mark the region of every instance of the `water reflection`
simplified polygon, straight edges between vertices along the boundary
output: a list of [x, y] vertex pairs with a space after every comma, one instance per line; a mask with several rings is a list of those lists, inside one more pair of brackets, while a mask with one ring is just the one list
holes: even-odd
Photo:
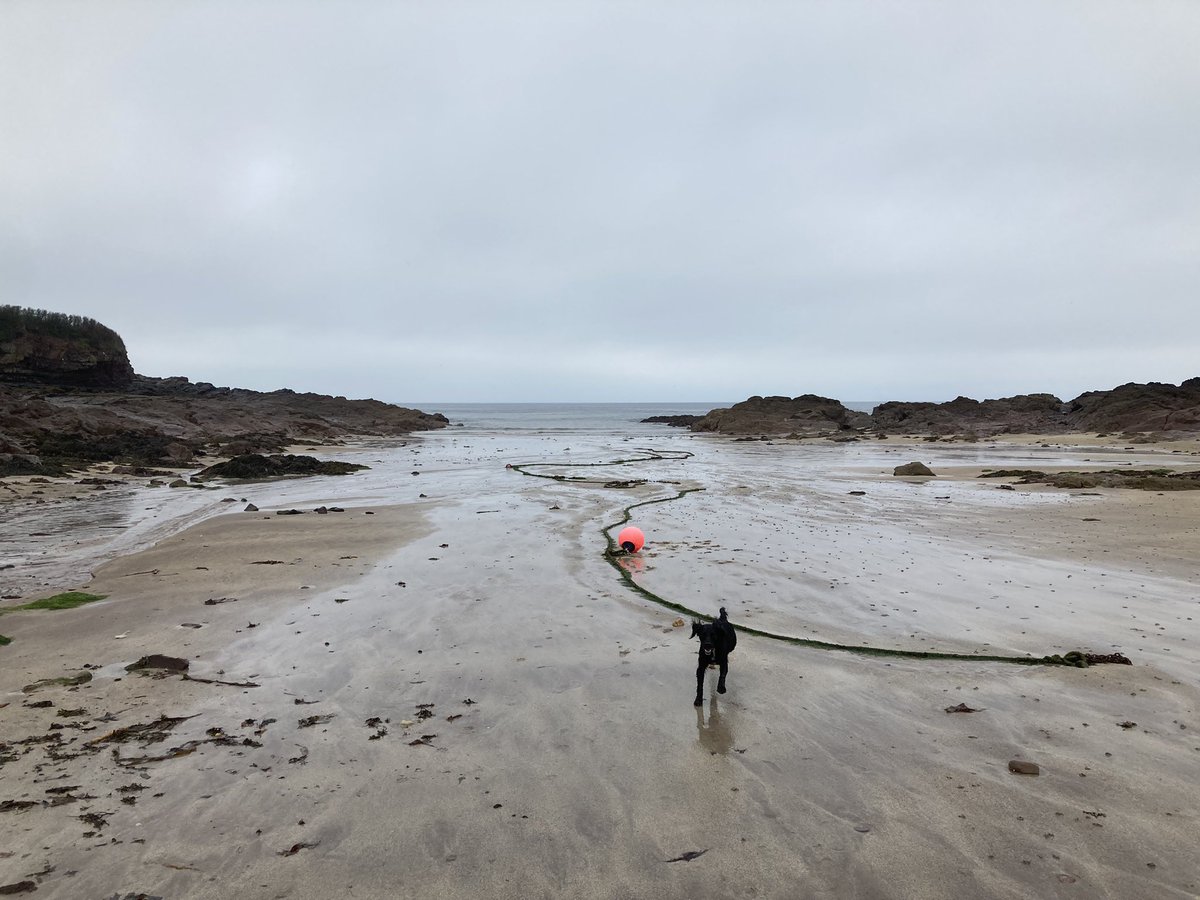
[[702, 747], [714, 754], [727, 755], [734, 743], [734, 738], [729, 714], [723, 715], [718, 706], [717, 696], [710, 697], [707, 716], [703, 707], [695, 707], [698, 740]]
[[646, 560], [638, 554], [629, 556], [621, 557], [619, 561], [622, 568], [629, 573], [631, 577], [636, 577], [641, 575], [646, 571], [647, 567]]

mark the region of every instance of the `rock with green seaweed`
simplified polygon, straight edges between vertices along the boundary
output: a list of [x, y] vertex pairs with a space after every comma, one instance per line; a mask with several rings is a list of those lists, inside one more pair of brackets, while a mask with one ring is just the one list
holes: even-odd
[[199, 478], [220, 477], [234, 479], [259, 479], [286, 476], [343, 475], [370, 467], [364, 465], [331, 460], [319, 460], [312, 456], [281, 454], [267, 456], [252, 453], [241, 455], [201, 470], [198, 474]]
[[[1021, 484], [1044, 484], [1065, 489], [1112, 488], [1121, 488], [1152, 491], [1200, 490], [1200, 470], [1173, 471], [1165, 468], [1149, 469], [1118, 469], [1048, 473], [1033, 471], [1009, 470], [1013, 478], [1019, 475]], [[999, 474], [987, 473], [984, 477], [1006, 477]]]

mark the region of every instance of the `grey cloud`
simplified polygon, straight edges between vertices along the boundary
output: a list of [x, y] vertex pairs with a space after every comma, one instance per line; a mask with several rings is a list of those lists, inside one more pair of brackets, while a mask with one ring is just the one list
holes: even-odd
[[848, 399], [1081, 390], [1131, 380], [1178, 380], [1193, 375], [1200, 280], [1200, 62], [1200, 9], [1190, 4], [1065, 4], [648, 4], [355, 5], [352, 11], [318, 4], [106, 4], [103, 9], [42, 2], [0, 8], [0, 117], [15, 125], [0, 142], [0, 275], [7, 301], [92, 315], [120, 330], [144, 371], [260, 387], [290, 386], [409, 399], [736, 399], [748, 393], [819, 391]]

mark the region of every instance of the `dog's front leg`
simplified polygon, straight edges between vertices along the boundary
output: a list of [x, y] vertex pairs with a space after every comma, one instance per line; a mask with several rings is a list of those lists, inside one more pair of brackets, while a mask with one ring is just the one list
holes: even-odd
[[705, 673], [707, 669], [707, 661], [701, 656], [697, 670], [697, 687], [694, 705], [698, 707], [703, 704], [703, 688]]
[[728, 661], [727, 657], [722, 657], [719, 662], [719, 675], [717, 688], [717, 692], [721, 694], [726, 693], [726, 678], [728, 670]]

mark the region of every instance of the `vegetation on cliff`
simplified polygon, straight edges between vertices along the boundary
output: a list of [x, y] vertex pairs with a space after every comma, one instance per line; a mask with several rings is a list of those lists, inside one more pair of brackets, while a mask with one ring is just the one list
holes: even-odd
[[127, 386], [134, 376], [123, 340], [115, 331], [88, 317], [8, 305], [0, 307], [0, 382], [107, 388]]

